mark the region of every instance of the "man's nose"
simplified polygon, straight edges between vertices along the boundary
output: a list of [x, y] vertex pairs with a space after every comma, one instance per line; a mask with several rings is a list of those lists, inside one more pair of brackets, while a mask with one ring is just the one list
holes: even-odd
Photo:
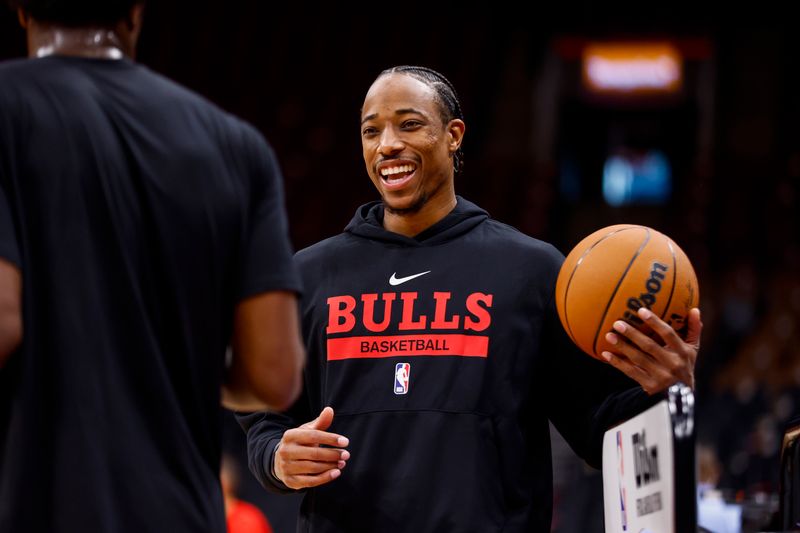
[[404, 145], [397, 131], [392, 127], [387, 127], [381, 133], [379, 150], [382, 155], [390, 155], [398, 152], [403, 149]]

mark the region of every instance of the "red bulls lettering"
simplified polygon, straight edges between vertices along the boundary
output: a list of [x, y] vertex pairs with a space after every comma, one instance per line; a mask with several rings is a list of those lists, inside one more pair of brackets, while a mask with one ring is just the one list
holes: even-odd
[[346, 296], [337, 296], [328, 298], [329, 318], [327, 333], [341, 333], [351, 331], [355, 325], [355, 318], [352, 312], [355, 309], [356, 303], [355, 297], [344, 295]]
[[451, 297], [451, 292], [434, 292], [434, 297], [436, 301], [435, 311], [435, 315], [434, 319], [431, 323], [431, 329], [457, 329], [459, 326], [459, 322], [460, 316], [456, 314], [449, 321], [445, 319], [445, 316], [447, 303]]
[[[396, 293], [367, 293], [360, 296], [362, 306], [359, 313], [356, 312], [357, 298], [349, 295], [335, 296], [328, 298], [328, 324], [326, 330], [328, 334], [345, 333], [352, 331], [359, 319], [368, 332], [385, 332], [392, 323], [396, 323], [398, 331], [425, 330], [457, 330], [463, 326], [463, 330], [484, 331], [491, 325], [492, 319], [490, 311], [493, 303], [493, 295], [478, 292], [470, 294], [464, 303], [466, 314], [456, 313], [450, 314], [448, 307], [453, 307], [452, 292], [434, 292], [432, 296], [434, 301], [433, 319], [429, 323], [427, 314], [415, 313], [415, 305], [420, 298], [418, 292], [405, 292], [399, 294], [399, 302]], [[380, 322], [376, 321], [376, 305], [379, 298], [383, 301], [383, 312]]]
[[390, 323], [391, 317], [392, 302], [395, 300], [396, 293], [384, 293], [382, 297], [384, 304], [383, 321], [379, 324], [374, 321], [374, 305], [378, 295], [376, 294], [364, 294], [361, 298], [364, 305], [363, 319], [366, 329], [373, 332], [381, 332], [387, 329]]
[[402, 313], [402, 320], [399, 325], [400, 330], [424, 329], [426, 326], [427, 317], [422, 314], [417, 322], [413, 321], [413, 315], [414, 303], [417, 298], [417, 292], [412, 293], [401, 293], [401, 298], [403, 302]]
[[[470, 317], [465, 317], [465, 324], [464, 326], [466, 330], [482, 331], [488, 328], [491, 323], [491, 316], [487, 309], [492, 306], [493, 294], [473, 293], [467, 299], [466, 304], [467, 310], [478, 319], [473, 321]], [[483, 302], [485, 308], [478, 304]]]

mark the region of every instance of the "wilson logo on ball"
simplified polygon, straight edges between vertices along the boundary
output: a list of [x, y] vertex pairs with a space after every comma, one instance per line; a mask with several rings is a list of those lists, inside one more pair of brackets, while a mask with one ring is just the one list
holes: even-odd
[[662, 281], [665, 280], [665, 275], [669, 268], [666, 264], [654, 262], [650, 272], [650, 276], [645, 283], [646, 292], [642, 293], [637, 297], [632, 297], [628, 298], [627, 303], [628, 308], [623, 315], [623, 319], [638, 326], [644, 323], [636, 314], [639, 308], [644, 307], [651, 309], [657, 303], [657, 296], [662, 288]]

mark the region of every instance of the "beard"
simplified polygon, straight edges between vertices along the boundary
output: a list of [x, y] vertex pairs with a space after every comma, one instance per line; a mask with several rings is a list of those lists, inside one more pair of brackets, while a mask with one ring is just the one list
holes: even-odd
[[395, 208], [391, 206], [384, 200], [384, 207], [386, 211], [394, 215], [403, 216], [411, 215], [419, 212], [429, 199], [429, 195], [427, 193], [423, 192], [412, 205], [402, 208]]
[[422, 191], [418, 198], [410, 206], [402, 208], [394, 208], [387, 203], [385, 199], [383, 201], [385, 211], [398, 216], [406, 216], [416, 214], [427, 204], [431, 197], [435, 196], [446, 184], [446, 180], [442, 180], [432, 191]]

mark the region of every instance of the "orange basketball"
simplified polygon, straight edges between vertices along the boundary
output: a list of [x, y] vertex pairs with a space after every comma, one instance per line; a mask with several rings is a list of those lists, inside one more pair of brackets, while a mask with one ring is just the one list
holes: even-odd
[[557, 310], [563, 326], [573, 341], [586, 353], [604, 361], [601, 354], [604, 350], [614, 352], [614, 348], [605, 339], [605, 334], [611, 331], [614, 321], [621, 319], [648, 334], [652, 334], [635, 312], [644, 305], [670, 325], [684, 338], [688, 327], [687, 320], [689, 310], [699, 304], [699, 290], [696, 275], [687, 255], [667, 236], [649, 227], [624, 224], [611, 226], [598, 230], [582, 240], [567, 256], [557, 278], [556, 291]]

